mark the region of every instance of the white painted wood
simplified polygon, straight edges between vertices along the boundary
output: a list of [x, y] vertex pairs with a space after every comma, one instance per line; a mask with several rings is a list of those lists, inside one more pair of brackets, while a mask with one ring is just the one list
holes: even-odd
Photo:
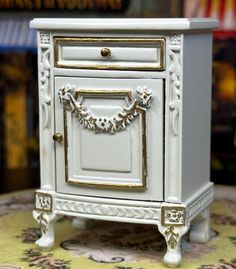
[[[54, 238], [53, 224], [58, 215], [74, 216], [83, 220], [91, 219], [152, 224], [156, 225], [167, 241], [167, 251], [163, 261], [169, 266], [176, 267], [181, 263], [180, 241], [183, 234], [190, 228], [190, 240], [204, 242], [209, 238], [209, 215], [208, 208], [213, 199], [213, 184], [209, 182], [211, 69], [211, 29], [217, 27], [218, 22], [213, 19], [36, 19], [31, 22], [31, 27], [39, 29], [38, 36], [40, 124], [41, 187], [36, 194], [36, 209], [33, 215], [39, 223], [42, 231], [42, 237], [37, 243], [40, 247], [48, 248], [53, 246]], [[165, 40], [164, 53], [165, 70], [156, 71], [112, 70], [83, 70], [78, 68], [56, 68], [54, 61], [54, 45], [53, 38], [57, 36], [67, 37], [158, 38]], [[59, 50], [60, 63], [81, 63], [107, 65], [116, 63], [127, 67], [140, 64], [155, 65], [160, 61], [160, 51], [158, 47], [133, 43], [128, 45], [111, 43], [112, 58], [105, 59], [99, 54], [103, 45], [93, 44], [86, 46], [62, 46]], [[123, 189], [111, 185], [109, 189], [103, 185], [141, 184], [143, 177], [142, 169], [146, 154], [147, 184], [146, 189], [138, 190], [131, 188]], [[69, 179], [95, 185], [86, 186], [70, 184], [66, 181], [66, 167]], [[52, 137], [55, 132], [60, 133], [64, 139], [60, 142], [53, 142]], [[118, 126], [119, 111], [127, 118]], [[144, 123], [141, 119], [146, 119], [145, 132], [141, 127]], [[64, 141], [66, 133], [68, 138], [67, 148]], [[143, 149], [146, 140], [147, 155]], [[64, 105], [66, 123], [64, 121], [63, 107]], [[91, 95], [91, 89], [98, 92]], [[127, 91], [131, 92], [132, 97], [127, 95]], [[117, 91], [124, 92], [117, 96]], [[80, 225], [84, 226], [85, 220]]]
[[200, 213], [192, 222], [191, 224], [190, 239], [192, 242], [201, 243], [205, 243], [209, 240], [210, 234], [210, 218], [209, 207], [208, 207]]
[[219, 24], [216, 19], [201, 18], [201, 19], [192, 18], [168, 19], [151, 19], [147, 18], [139, 19], [86, 19], [87, 18], [79, 19], [75, 18], [67, 19], [42, 19], [38, 18], [31, 21], [30, 26], [31, 28], [53, 30], [79, 30], [119, 30], [117, 31], [126, 30], [136, 31], [139, 30], [146, 30], [150, 31], [155, 30], [187, 30], [208, 29], [217, 28]]
[[170, 35], [167, 39], [166, 59], [168, 80], [167, 78], [166, 83], [166, 103], [165, 118], [166, 122], [165, 129], [166, 136], [165, 143], [165, 154], [166, 158], [165, 165], [165, 201], [173, 203], [181, 203], [181, 157], [180, 145], [181, 141], [181, 133], [182, 131], [180, 118], [182, 113], [181, 114], [182, 91], [182, 67], [183, 45], [182, 47], [183, 39], [183, 35]]
[[[112, 64], [114, 66], [122, 66], [122, 65], [134, 67], [144, 66], [154, 67], [158, 65], [160, 66], [160, 48], [154, 47], [145, 47], [145, 45], [137, 47], [129, 47], [124, 44], [119, 44], [119, 48], [108, 43], [104, 43], [103, 46], [89, 46], [87, 43], [86, 46], [81, 46], [79, 42], [77, 46], [74, 45], [64, 44], [59, 45], [59, 55], [58, 64], [65, 66], [72, 66], [81, 65], [85, 66], [100, 65], [108, 66]], [[112, 54], [108, 57], [104, 57], [100, 54], [103, 48], [109, 48]]]
[[183, 57], [183, 85], [182, 120], [182, 144], [181, 148], [182, 170], [181, 174], [182, 182], [182, 200], [184, 201], [191, 197], [195, 192], [203, 187], [208, 183], [210, 175], [210, 135], [211, 113], [211, 81], [212, 71], [211, 67], [212, 43], [212, 37], [210, 33], [206, 33], [195, 35], [190, 34], [184, 36], [184, 43], [185, 53]]
[[37, 212], [39, 211], [34, 210], [33, 212], [33, 216], [34, 218], [38, 223], [41, 229], [42, 235], [40, 239], [39, 239], [35, 242], [39, 247], [50, 250], [53, 247], [54, 243], [54, 224], [57, 219], [57, 215], [53, 213]]
[[[167, 243], [167, 249], [166, 254], [165, 254], [163, 259], [164, 263], [168, 265], [170, 267], [177, 267], [181, 264], [182, 260], [182, 257], [180, 248], [180, 244], [182, 236], [188, 231], [190, 224], [189, 226], [189, 223], [182, 227], [175, 227], [175, 230], [172, 232], [171, 233], [173, 226], [168, 228], [159, 224], [158, 227], [159, 231], [161, 232], [165, 239]], [[168, 243], [172, 235], [173, 236], [175, 241], [171, 244]]]
[[118, 70], [115, 72], [112, 70], [89, 70], [75, 69], [55, 68], [54, 71], [55, 76], [61, 76], [74, 77], [78, 76], [79, 77], [86, 77], [97, 78], [95, 77], [116, 78], [155, 78], [166, 79], [166, 71], [154, 71], [150, 72], [142, 71], [132, 71], [126, 72], [128, 71], [122, 71]]

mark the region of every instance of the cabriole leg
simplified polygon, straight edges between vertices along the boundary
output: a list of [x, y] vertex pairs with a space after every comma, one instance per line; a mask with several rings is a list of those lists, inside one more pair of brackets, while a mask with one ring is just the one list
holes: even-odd
[[209, 207], [208, 207], [204, 210], [192, 221], [190, 231], [190, 240], [193, 242], [200, 243], [204, 243], [208, 241], [209, 240], [210, 228], [210, 222], [209, 211]]
[[187, 222], [186, 209], [184, 206], [172, 204], [164, 204], [161, 209], [160, 223], [158, 225], [159, 230], [165, 238], [167, 247], [167, 251], [163, 259], [165, 264], [170, 267], [176, 267], [181, 264], [182, 258], [180, 248], [180, 244], [182, 236], [188, 231], [189, 227], [189, 223]]
[[36, 241], [36, 243], [39, 247], [49, 249], [53, 247], [54, 243], [54, 224], [57, 219], [57, 215], [49, 212], [34, 210], [33, 212], [33, 216], [38, 223], [40, 227], [42, 234], [41, 238]]
[[161, 225], [159, 227], [159, 231], [162, 233], [165, 238], [167, 246], [167, 251], [163, 259], [164, 262], [167, 266], [172, 267], [176, 267], [180, 265], [182, 260], [182, 256], [181, 254], [180, 247], [181, 237], [187, 232], [189, 227], [187, 226], [176, 227], [174, 226], [165, 227]]

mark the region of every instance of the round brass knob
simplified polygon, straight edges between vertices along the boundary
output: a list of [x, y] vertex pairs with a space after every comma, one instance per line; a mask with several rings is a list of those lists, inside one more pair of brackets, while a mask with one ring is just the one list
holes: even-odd
[[60, 133], [55, 133], [53, 136], [53, 140], [58, 143], [62, 142], [63, 138], [63, 135]]
[[111, 50], [108, 48], [103, 48], [101, 51], [101, 55], [104, 57], [109, 57], [111, 54]]

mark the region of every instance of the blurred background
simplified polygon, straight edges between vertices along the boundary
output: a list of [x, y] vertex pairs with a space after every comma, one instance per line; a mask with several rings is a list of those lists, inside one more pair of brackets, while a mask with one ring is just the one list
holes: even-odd
[[213, 52], [213, 79], [212, 84], [213, 88], [212, 101], [212, 131], [211, 180], [219, 184], [236, 185], [236, 0], [99, 0], [0, 0], [0, 193], [35, 187], [39, 186], [39, 142], [37, 78], [37, 62], [36, 35], [35, 31], [29, 29], [29, 20], [36, 17], [151, 17], [159, 18], [186, 17], [212, 17], [220, 19], [220, 29], [214, 31]]

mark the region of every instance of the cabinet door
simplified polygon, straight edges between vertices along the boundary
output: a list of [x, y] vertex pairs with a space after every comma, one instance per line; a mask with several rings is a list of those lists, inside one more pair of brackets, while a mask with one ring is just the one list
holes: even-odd
[[58, 192], [83, 195], [116, 198], [162, 201], [163, 197], [163, 81], [159, 79], [132, 79], [55, 77], [55, 131], [62, 134], [63, 140], [55, 144], [56, 156], [56, 187]]

